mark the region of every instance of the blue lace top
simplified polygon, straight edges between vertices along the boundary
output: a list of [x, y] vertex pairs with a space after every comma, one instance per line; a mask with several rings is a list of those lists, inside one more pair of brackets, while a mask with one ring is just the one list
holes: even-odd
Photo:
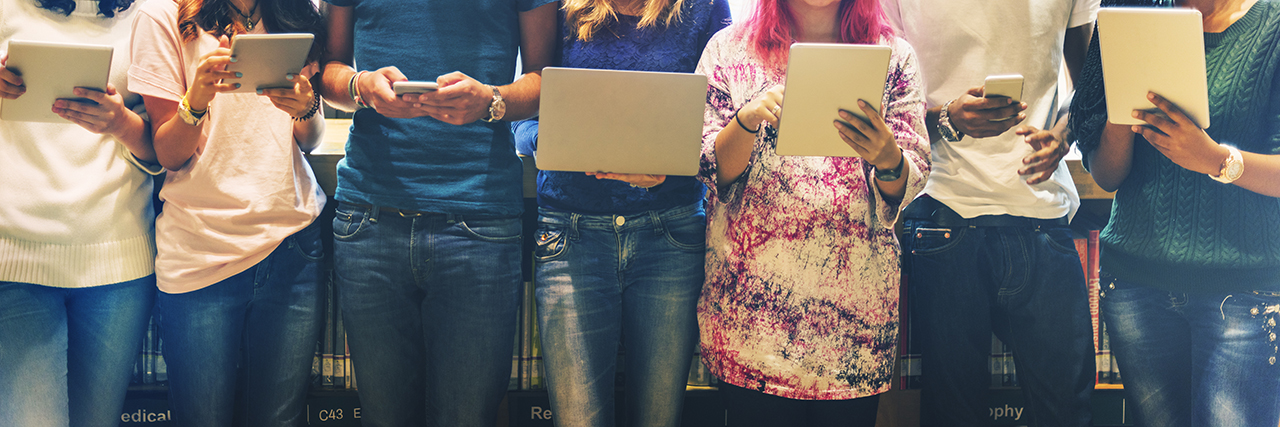
[[[690, 0], [685, 2], [680, 18], [669, 27], [662, 25], [641, 29], [637, 27], [640, 17], [620, 15], [618, 21], [596, 33], [592, 41], [584, 42], [571, 37], [561, 14], [559, 35], [561, 39], [558, 64], [565, 67], [669, 72], [693, 72], [704, 48], [712, 35], [730, 23], [729, 7], [725, 0]], [[579, 172], [540, 171], [538, 177], [538, 203], [541, 208], [587, 214], [630, 214], [653, 210], [661, 210], [695, 203], [703, 197], [706, 188], [693, 177], [669, 176], [663, 184], [653, 189], [634, 188], [625, 182], [597, 179]], [[538, 123], [535, 119], [512, 124], [518, 153], [530, 155], [536, 150]]]

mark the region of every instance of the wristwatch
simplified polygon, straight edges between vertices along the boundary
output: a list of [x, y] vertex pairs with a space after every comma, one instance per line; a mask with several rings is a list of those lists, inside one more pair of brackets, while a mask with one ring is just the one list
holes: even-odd
[[188, 125], [193, 126], [199, 126], [207, 116], [208, 110], [198, 111], [192, 110], [185, 96], [181, 99], [180, 106], [176, 113], [181, 120]]
[[502, 119], [505, 114], [506, 107], [503, 99], [497, 87], [490, 86], [493, 92], [493, 99], [489, 108], [489, 117], [482, 120], [488, 122], [496, 122]]
[[905, 165], [905, 154], [900, 159], [900, 161], [897, 166], [891, 169], [883, 170], [875, 168], [874, 174], [875, 178], [881, 181], [890, 182], [895, 181], [901, 178], [902, 172]]
[[1240, 178], [1243, 172], [1243, 160], [1241, 152], [1233, 146], [1224, 145], [1229, 151], [1229, 156], [1222, 162], [1218, 176], [1208, 175], [1214, 180], [1222, 183], [1229, 184]]
[[947, 102], [942, 108], [939, 115], [938, 125], [939, 134], [946, 140], [950, 142], [959, 142], [963, 137], [963, 133], [954, 128], [949, 118], [949, 106], [956, 100], [954, 99]]

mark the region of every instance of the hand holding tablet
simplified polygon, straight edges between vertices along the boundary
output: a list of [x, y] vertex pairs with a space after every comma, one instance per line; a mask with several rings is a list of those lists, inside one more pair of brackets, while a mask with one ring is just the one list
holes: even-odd
[[6, 70], [0, 78], [6, 100], [0, 103], [0, 120], [58, 123], [66, 123], [54, 110], [54, 104], [60, 99], [81, 101], [85, 103], [94, 102], [76, 95], [76, 88], [89, 88], [100, 92], [106, 89], [113, 50], [112, 46], [106, 46], [11, 40], [5, 64]]

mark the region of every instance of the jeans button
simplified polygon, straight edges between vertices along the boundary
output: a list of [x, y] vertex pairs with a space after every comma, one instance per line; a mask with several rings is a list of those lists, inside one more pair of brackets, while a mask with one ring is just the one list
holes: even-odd
[[615, 221], [616, 226], [622, 226], [624, 225], [626, 221], [624, 217], [622, 216], [615, 216]]

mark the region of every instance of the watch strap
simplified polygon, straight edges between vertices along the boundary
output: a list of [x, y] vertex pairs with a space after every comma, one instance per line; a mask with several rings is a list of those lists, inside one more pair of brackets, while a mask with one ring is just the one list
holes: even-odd
[[903, 154], [897, 166], [891, 169], [882, 170], [876, 167], [874, 171], [875, 178], [881, 181], [890, 182], [900, 179], [905, 165], [905, 154]]
[[1243, 157], [1240, 151], [1236, 148], [1228, 145], [1223, 145], [1228, 149], [1229, 153], [1228, 157], [1221, 164], [1218, 176], [1208, 175], [1214, 180], [1225, 184], [1229, 184], [1240, 178], [1243, 173]]
[[939, 134], [946, 140], [950, 142], [959, 142], [963, 137], [963, 133], [954, 128], [950, 120], [949, 113], [949, 107], [957, 99], [953, 99], [944, 104], [939, 114], [938, 127]]

